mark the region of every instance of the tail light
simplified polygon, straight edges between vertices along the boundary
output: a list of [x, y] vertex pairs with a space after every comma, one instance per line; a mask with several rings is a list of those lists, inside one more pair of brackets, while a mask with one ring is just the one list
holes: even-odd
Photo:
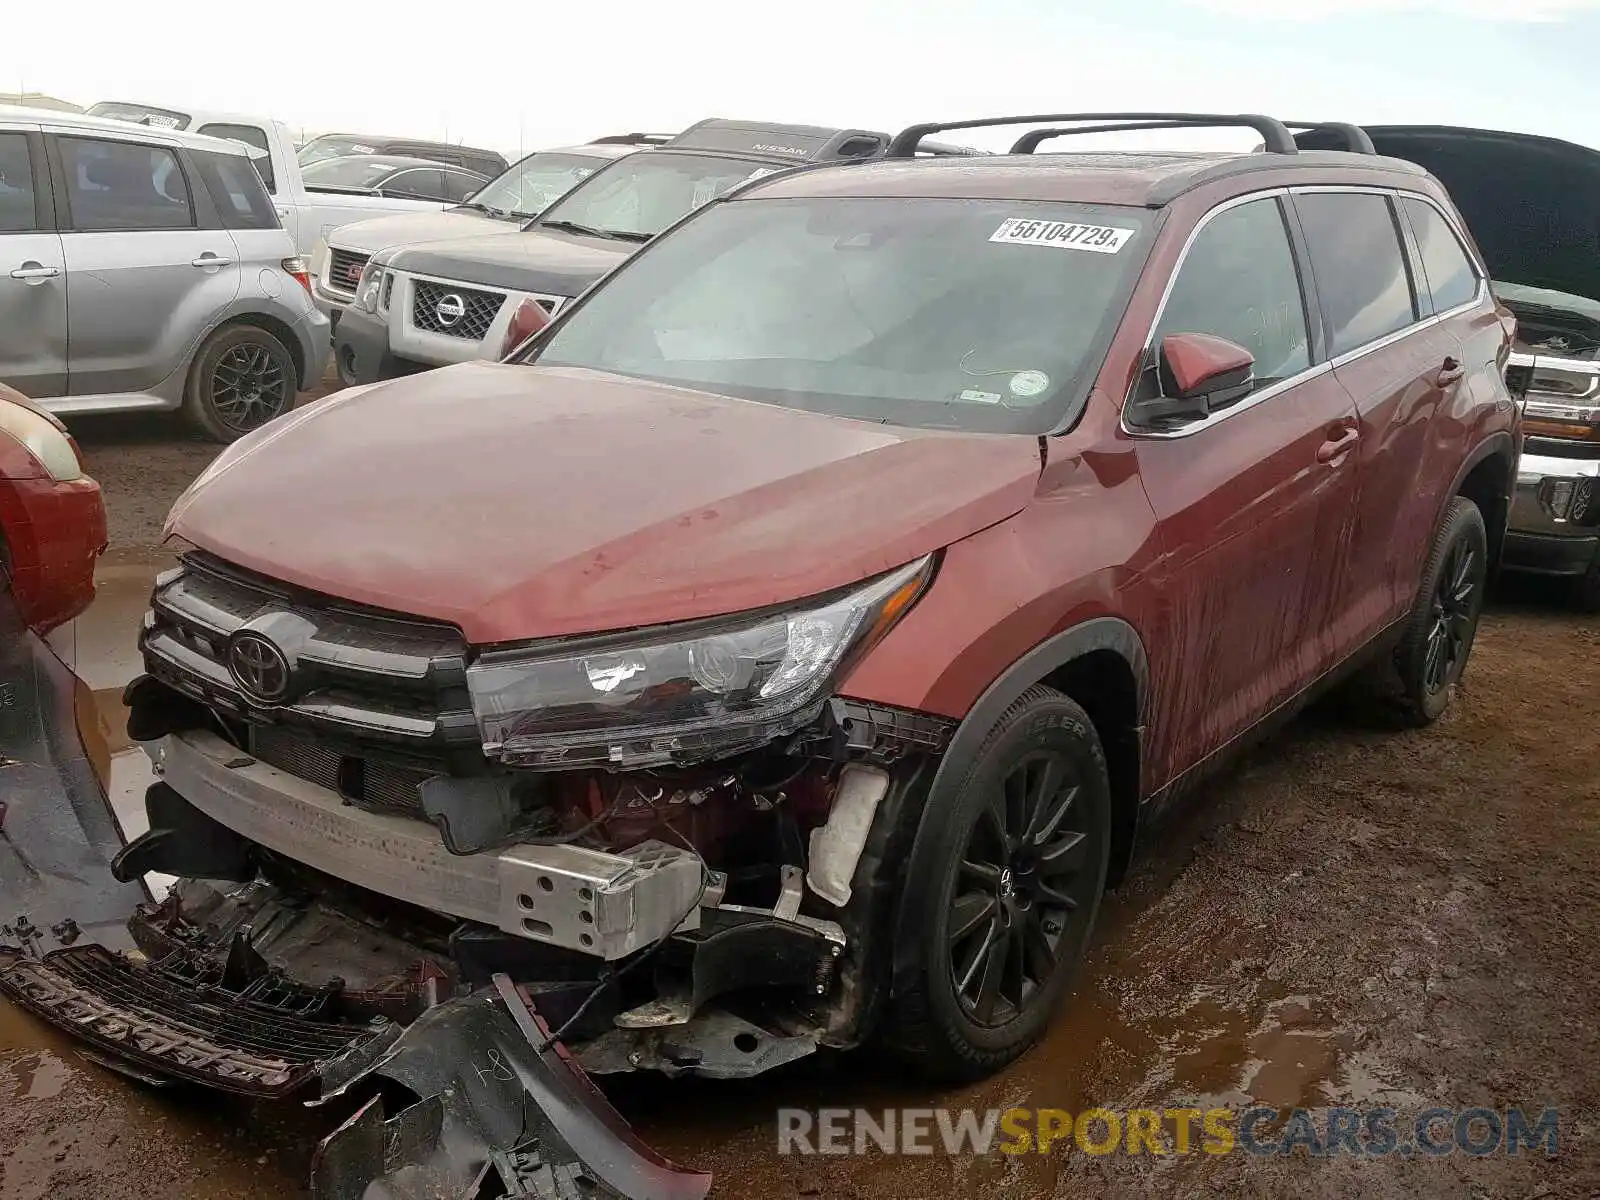
[[550, 323], [551, 315], [539, 302], [531, 298], [524, 298], [515, 311], [508, 326], [500, 357], [503, 361], [526, 340]]
[[293, 256], [282, 260], [281, 265], [283, 270], [297, 280], [306, 291], [308, 295], [312, 295], [312, 286], [308, 268], [305, 260], [299, 256]]

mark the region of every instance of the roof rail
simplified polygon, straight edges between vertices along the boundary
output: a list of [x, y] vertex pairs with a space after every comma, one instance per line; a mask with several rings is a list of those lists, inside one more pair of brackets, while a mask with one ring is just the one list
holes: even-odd
[[1284, 121], [1285, 127], [1293, 130], [1311, 132], [1324, 132], [1336, 135], [1345, 141], [1344, 149], [1349, 152], [1368, 155], [1377, 155], [1377, 151], [1375, 145], [1365, 129], [1357, 125], [1343, 122], [1304, 122]]
[[[1082, 123], [1087, 122], [1129, 122], [1128, 128], [1238, 127], [1255, 129], [1262, 137], [1267, 150], [1274, 153], [1293, 154], [1299, 152], [1293, 136], [1283, 123], [1267, 116], [1250, 114], [1153, 113], [1144, 112], [1115, 112], [1111, 113], [1064, 113], [997, 117], [942, 123], [927, 123], [910, 126], [898, 133], [891, 142], [885, 156], [889, 158], [913, 158], [920, 142], [928, 135], [944, 131], [1014, 125], [1056, 125], [1062, 122]], [[1076, 129], [1059, 129], [1052, 136], [1083, 131]]]

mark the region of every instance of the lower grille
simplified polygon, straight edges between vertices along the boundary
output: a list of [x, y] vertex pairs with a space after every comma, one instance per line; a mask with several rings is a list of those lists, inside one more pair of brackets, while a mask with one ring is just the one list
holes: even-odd
[[424, 331], [474, 341], [481, 341], [493, 323], [505, 299], [504, 293], [482, 291], [416, 279], [413, 284], [412, 320], [415, 327]]
[[370, 257], [366, 254], [340, 249], [330, 248], [326, 280], [326, 285], [330, 290], [353, 297], [357, 290], [361, 277]]
[[322, 995], [281, 981], [257, 981], [234, 991], [222, 985], [220, 969], [202, 969], [181, 952], [150, 966], [138, 965], [97, 944], [59, 950], [38, 961], [0, 954], [0, 992], [53, 1025], [69, 1030], [112, 1057], [138, 1065], [159, 1076], [187, 1080], [243, 1095], [269, 1097], [286, 1096], [310, 1082], [320, 1064], [378, 1036], [380, 1028], [370, 1024], [353, 1025], [321, 1018]]
[[251, 727], [251, 753], [261, 762], [336, 793], [363, 810], [426, 820], [417, 788], [426, 779], [442, 772], [422, 767], [409, 767], [358, 756], [342, 754], [307, 735], [273, 726], [255, 725]]

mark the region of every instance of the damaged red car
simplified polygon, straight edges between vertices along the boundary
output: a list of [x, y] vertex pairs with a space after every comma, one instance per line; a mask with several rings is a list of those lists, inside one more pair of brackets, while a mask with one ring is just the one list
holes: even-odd
[[[1071, 989], [1100, 905], [1155, 815], [1236, 748], [1355, 673], [1381, 680], [1394, 713], [1416, 725], [1439, 717], [1466, 665], [1513, 488], [1519, 419], [1503, 378], [1513, 326], [1446, 191], [1418, 166], [1376, 155], [1361, 129], [1331, 124], [1345, 150], [1301, 151], [1285, 123], [1253, 115], [1059, 114], [911, 127], [882, 162], [772, 174], [712, 203], [640, 252], [511, 356], [356, 389], [273, 422], [225, 450], [171, 512], [183, 565], [159, 579], [141, 639], [147, 674], [129, 688], [130, 731], [157, 763], [146, 833], [116, 859], [119, 879], [159, 870], [186, 882], [132, 921], [142, 959], [82, 946], [8, 960], [0, 989], [140, 1069], [255, 1094], [346, 1090], [396, 1079], [322, 1148], [318, 1192], [342, 1197], [421, 1162], [465, 1197], [493, 1175], [507, 1194], [562, 1195], [550, 1169], [629, 1195], [693, 1194], [705, 1184], [646, 1155], [595, 1152], [616, 1118], [579, 1102], [581, 1071], [750, 1076], [818, 1051], [881, 1041], [936, 1078], [984, 1076], [1026, 1051]], [[1071, 132], [1147, 125], [1253, 128], [1261, 153], [1172, 155], [1040, 152]], [[1035, 126], [1007, 155], [949, 161], [914, 157], [929, 134], [1005, 123]]]

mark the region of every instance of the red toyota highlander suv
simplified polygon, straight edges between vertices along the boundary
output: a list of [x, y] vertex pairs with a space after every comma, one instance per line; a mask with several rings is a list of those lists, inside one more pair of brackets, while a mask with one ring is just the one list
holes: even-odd
[[[182, 566], [157, 583], [129, 725], [163, 770], [148, 800], [153, 832], [123, 851], [117, 870], [254, 882], [231, 893], [197, 882], [135, 930], [152, 962], [184, 931], [162, 992], [216, 983], [189, 963], [198, 947], [247, 981], [252, 961], [321, 994], [323, 1018], [364, 1039], [376, 990], [412, 988], [425, 961], [434, 998], [466, 995], [497, 972], [526, 987], [585, 1068], [740, 1076], [876, 1034], [940, 1075], [985, 1074], [1026, 1049], [1071, 986], [1108, 880], [1122, 871], [1145, 818], [1246, 738], [1359, 667], [1389, 676], [1398, 710], [1418, 725], [1440, 716], [1464, 668], [1506, 521], [1519, 428], [1502, 376], [1512, 330], [1448, 194], [1420, 167], [1375, 155], [1359, 128], [1335, 126], [1349, 150], [1299, 152], [1288, 127], [1270, 118], [1075, 114], [912, 127], [882, 162], [775, 174], [711, 204], [636, 255], [504, 362], [465, 364], [348, 392], [278, 420], [230, 447], [175, 506], [169, 528], [190, 547]], [[1043, 137], [1139, 124], [1250, 126], [1265, 144], [1246, 154], [1033, 153]], [[932, 132], [1015, 122], [1046, 126], [1004, 157], [914, 158]], [[407, 934], [379, 955], [330, 915]], [[330, 984], [336, 938], [351, 946]]]

